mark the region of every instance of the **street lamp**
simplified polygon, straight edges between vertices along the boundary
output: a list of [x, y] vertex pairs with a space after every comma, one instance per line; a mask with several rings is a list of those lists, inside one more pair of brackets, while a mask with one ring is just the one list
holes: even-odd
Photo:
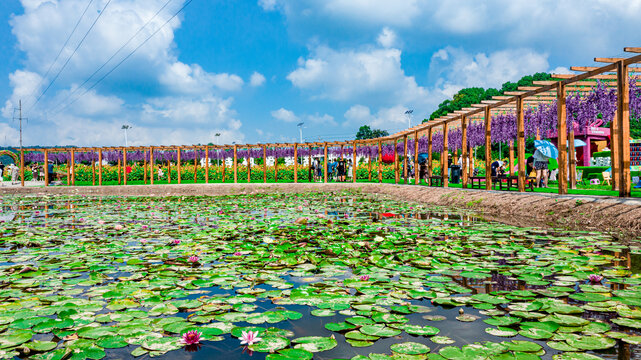
[[408, 120], [408, 128], [411, 128], [411, 118], [414, 110], [412, 109], [409, 110], [405, 111], [404, 115], [405, 114]]
[[215, 133], [215, 140], [217, 146], [218, 144], [218, 138], [220, 137], [221, 133]]
[[128, 147], [127, 130], [131, 128], [133, 128], [129, 125], [125, 125], [127, 124], [123, 125], [122, 125], [121, 129], [125, 130], [124, 131], [125, 139], [125, 146]]
[[297, 124], [298, 128], [299, 128], [300, 136], [300, 143], [303, 143], [302, 129], [303, 129], [304, 122], [301, 122]]

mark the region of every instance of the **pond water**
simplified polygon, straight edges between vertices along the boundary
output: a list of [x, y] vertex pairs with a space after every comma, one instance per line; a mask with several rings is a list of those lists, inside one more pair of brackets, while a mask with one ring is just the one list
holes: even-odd
[[[471, 213], [419, 205], [355, 193], [329, 193], [214, 197], [130, 198], [106, 197], [3, 197], [0, 206], [0, 359], [126, 359], [155, 357], [165, 359], [500, 359], [641, 359], [641, 248], [632, 242], [623, 243], [606, 234], [517, 227], [486, 221]], [[240, 345], [242, 331], [257, 331], [261, 341], [247, 347]], [[186, 346], [180, 336], [192, 329], [202, 334], [199, 344]]]

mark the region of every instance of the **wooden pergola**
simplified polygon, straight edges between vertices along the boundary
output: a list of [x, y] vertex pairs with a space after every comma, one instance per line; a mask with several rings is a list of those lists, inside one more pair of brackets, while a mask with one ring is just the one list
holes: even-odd
[[[309, 148], [311, 157], [311, 148], [324, 148], [324, 182], [328, 181], [327, 156], [329, 147], [353, 146], [353, 161], [356, 166], [356, 148], [366, 146], [378, 146], [378, 183], [382, 182], [382, 146], [385, 142], [394, 144], [394, 154], [395, 184], [400, 180], [397, 142], [403, 141], [403, 156], [404, 182], [407, 183], [408, 159], [408, 138], [414, 138], [413, 158], [415, 169], [418, 169], [418, 141], [421, 136], [428, 136], [428, 177], [432, 179], [432, 142], [435, 131], [441, 129], [443, 136], [443, 149], [441, 153], [442, 181], [444, 187], [448, 187], [447, 162], [449, 128], [460, 127], [462, 134], [462, 188], [468, 187], [471, 148], [467, 146], [467, 129], [472, 122], [481, 121], [485, 123], [485, 158], [491, 160], [491, 118], [502, 112], [513, 112], [516, 117], [516, 157], [519, 169], [525, 169], [525, 135], [524, 112], [526, 108], [557, 102], [557, 126], [559, 154], [558, 162], [565, 165], [568, 161], [568, 152], [574, 153], [573, 130], [568, 133], [566, 125], [566, 97], [568, 93], [586, 93], [596, 85], [595, 80], [600, 80], [609, 87], [617, 89], [617, 110], [612, 123], [612, 168], [613, 188], [618, 189], [620, 196], [626, 197], [631, 195], [629, 108], [629, 78], [641, 79], [641, 68], [630, 66], [641, 62], [641, 47], [625, 47], [624, 52], [640, 54], [625, 58], [594, 58], [595, 62], [607, 64], [600, 67], [581, 66], [569, 68], [581, 74], [553, 74], [554, 81], [535, 81], [533, 86], [519, 87], [517, 91], [509, 92], [493, 98], [388, 136], [375, 139], [329, 142], [256, 144], [126, 147], [40, 148], [26, 148], [21, 151], [21, 182], [24, 187], [24, 152], [44, 152], [45, 165], [48, 159], [48, 154], [54, 152], [71, 152], [71, 157], [68, 172], [68, 184], [75, 184], [74, 152], [98, 152], [98, 185], [102, 185], [102, 152], [107, 150], [121, 152], [124, 165], [128, 151], [149, 151], [152, 167], [154, 150], [177, 151], [178, 180], [180, 184], [181, 151], [205, 150], [205, 182], [209, 184], [209, 150], [233, 150], [233, 166], [234, 182], [238, 183], [238, 149], [262, 148], [264, 177], [262, 182], [267, 182], [266, 148], [293, 148], [296, 160], [299, 148]], [[568, 174], [571, 185], [575, 183], [575, 172], [571, 170], [577, 165], [574, 156], [570, 156], [570, 175], [565, 166], [559, 166], [558, 194], [568, 194]], [[518, 171], [518, 191], [524, 192], [526, 185], [526, 171]], [[491, 190], [491, 161], [486, 161], [486, 190]], [[294, 161], [294, 183], [298, 182], [298, 161]], [[372, 180], [372, 160], [369, 156], [368, 179]], [[510, 159], [512, 164], [514, 144], [510, 143]], [[44, 181], [48, 184], [49, 173], [46, 165]], [[145, 183], [147, 183], [147, 161], [145, 156]], [[276, 160], [274, 166], [277, 177], [279, 167]], [[149, 181], [154, 184], [153, 167]], [[127, 171], [123, 177], [123, 183], [127, 185]], [[223, 160], [223, 183], [225, 180], [225, 165]], [[251, 175], [248, 169], [247, 182], [251, 182]], [[415, 176], [415, 184], [419, 184], [419, 177]], [[197, 155], [193, 161], [197, 169]], [[352, 182], [356, 182], [356, 168]], [[514, 171], [510, 165], [511, 176]], [[197, 176], [195, 170], [194, 183]]]

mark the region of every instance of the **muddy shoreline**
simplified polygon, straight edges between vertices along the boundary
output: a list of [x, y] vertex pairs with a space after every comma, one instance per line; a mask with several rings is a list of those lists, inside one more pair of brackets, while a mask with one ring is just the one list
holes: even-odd
[[594, 230], [611, 233], [621, 239], [639, 238], [641, 234], [641, 200], [579, 195], [560, 196], [553, 194], [531, 193], [512, 193], [492, 191], [435, 188], [420, 186], [410, 186], [387, 184], [348, 183], [342, 184], [304, 183], [302, 184], [199, 184], [114, 186], [94, 187], [0, 188], [0, 196], [12, 195], [35, 196], [53, 195], [134, 196], [212, 196], [267, 193], [325, 192], [347, 190], [353, 190], [384, 195], [403, 200], [462, 209], [473, 210], [488, 219], [519, 226], [538, 226], [560, 228], [575, 230]]

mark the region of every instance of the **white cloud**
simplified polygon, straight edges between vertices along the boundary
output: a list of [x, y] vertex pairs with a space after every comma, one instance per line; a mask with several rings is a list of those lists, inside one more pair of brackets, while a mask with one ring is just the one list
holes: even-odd
[[250, 85], [253, 87], [257, 87], [262, 86], [265, 82], [266, 81], [265, 76], [260, 73], [256, 72], [255, 72], [251, 75], [250, 80]]
[[[198, 64], [187, 64], [179, 61], [174, 40], [174, 32], [182, 25], [179, 17], [174, 18], [93, 90], [89, 91], [67, 108], [64, 107], [91, 85], [159, 28], [178, 10], [184, 5], [186, 0], [173, 1], [154, 19], [154, 15], [167, 0], [116, 0], [112, 1], [75, 55], [35, 108], [30, 108], [43, 88], [49, 84], [104, 6], [106, 1], [94, 1], [74, 34], [45, 80], [41, 80], [87, 4], [86, 0], [21, 0], [25, 13], [11, 17], [10, 24], [17, 41], [17, 48], [24, 53], [24, 66], [10, 74], [10, 83], [13, 92], [1, 111], [5, 119], [9, 119], [18, 99], [23, 99], [23, 108], [29, 109], [30, 126], [39, 130], [26, 132], [25, 137], [31, 144], [110, 145], [120, 138], [118, 128], [124, 121], [133, 125], [132, 140], [138, 132], [139, 144], [184, 143], [204, 142], [212, 131], [223, 133], [229, 141], [241, 141], [244, 137], [241, 131], [241, 123], [232, 107], [233, 99], [227, 93], [240, 91], [244, 85], [243, 79], [236, 74], [211, 72]], [[91, 81], [82, 89], [74, 91], [148, 21], [149, 25], [139, 34]]]
[[372, 113], [369, 107], [362, 105], [353, 105], [344, 115], [346, 121], [342, 125], [346, 127], [368, 125], [372, 127], [395, 132], [407, 125], [407, 119], [404, 115], [404, 111], [409, 110], [405, 107], [400, 105], [387, 108], [382, 108], [375, 114]]
[[307, 115], [306, 118], [307, 120], [316, 125], [331, 126], [336, 126], [337, 124], [332, 115], [326, 114], [321, 115], [317, 113], [313, 115]]
[[389, 25], [409, 25], [419, 14], [419, 0], [396, 0], [392, 1], [386, 0], [319, 0], [311, 2], [322, 7], [325, 12], [338, 17], [347, 18], [370, 23], [381, 23]]
[[377, 41], [382, 47], [386, 48], [390, 48], [396, 45], [397, 41], [397, 36], [395, 32], [389, 28], [385, 27], [378, 36]]
[[459, 48], [447, 47], [436, 52], [431, 61], [430, 70], [432, 77], [436, 79], [436, 85], [445, 96], [450, 97], [459, 90], [466, 87], [486, 87], [500, 88], [505, 81], [515, 81], [526, 75], [549, 70], [548, 53], [538, 53], [530, 49], [513, 49], [496, 51], [488, 54], [484, 53], [470, 54]]
[[282, 108], [279, 109], [271, 112], [272, 117], [278, 120], [286, 122], [297, 122], [299, 121], [299, 117], [295, 115], [293, 111]]
[[306, 60], [300, 59], [298, 68], [286, 76], [296, 87], [313, 92], [314, 97], [342, 101], [351, 101], [367, 97], [376, 97], [380, 102], [391, 103], [418, 101], [428, 95], [427, 90], [417, 85], [415, 78], [405, 74], [401, 66], [401, 51], [397, 49], [368, 48], [361, 50], [353, 50], [349, 49], [339, 51], [323, 46], [314, 49], [312, 55]]

